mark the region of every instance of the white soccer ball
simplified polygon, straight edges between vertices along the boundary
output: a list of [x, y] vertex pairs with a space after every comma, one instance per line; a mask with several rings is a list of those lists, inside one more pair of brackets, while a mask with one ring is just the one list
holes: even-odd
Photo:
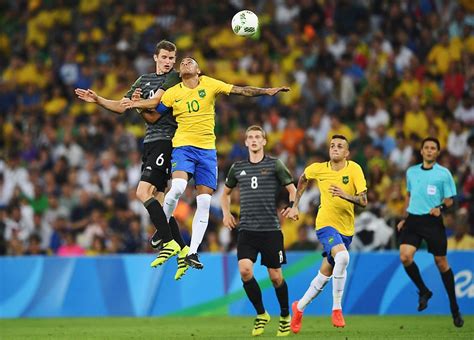
[[251, 11], [247, 10], [242, 10], [234, 15], [232, 19], [232, 29], [235, 34], [241, 36], [251, 36], [257, 32], [259, 23], [257, 15]]

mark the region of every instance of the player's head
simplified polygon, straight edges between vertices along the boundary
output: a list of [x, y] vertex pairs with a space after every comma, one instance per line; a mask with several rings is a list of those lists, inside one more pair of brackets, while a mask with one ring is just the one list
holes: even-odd
[[345, 159], [349, 156], [349, 146], [348, 141], [346, 137], [342, 135], [333, 135], [330, 142], [329, 151], [330, 160], [338, 162], [339, 161], [341, 161]]
[[188, 56], [183, 58], [180, 64], [180, 76], [184, 78], [193, 76], [198, 75], [201, 73], [199, 66], [197, 62], [194, 58]]
[[428, 137], [424, 139], [423, 140], [421, 146], [421, 150], [420, 152], [423, 158], [423, 161], [430, 163], [431, 163], [435, 162], [440, 152], [440, 143], [438, 139], [433, 137]]
[[155, 49], [154, 60], [156, 65], [156, 69], [157, 73], [166, 73], [170, 71], [173, 67], [176, 61], [176, 52], [177, 50], [176, 45], [171, 42], [166, 40], [162, 40], [156, 45]]
[[265, 146], [267, 142], [266, 138], [266, 134], [262, 127], [255, 125], [251, 125], [246, 131], [246, 135], [245, 144], [248, 148], [250, 152], [258, 152], [264, 149], [264, 145]]

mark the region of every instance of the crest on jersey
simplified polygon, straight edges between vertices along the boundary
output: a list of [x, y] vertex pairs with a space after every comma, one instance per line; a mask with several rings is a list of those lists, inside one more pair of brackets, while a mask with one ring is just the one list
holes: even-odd
[[205, 89], [200, 89], [202, 90], [198, 90], [198, 93], [200, 98], [204, 98], [206, 95]]
[[345, 184], [348, 184], [349, 182], [349, 176], [343, 176], [342, 178], [342, 182]]
[[269, 169], [265, 168], [261, 169], [261, 174], [264, 175], [268, 174], [269, 173]]

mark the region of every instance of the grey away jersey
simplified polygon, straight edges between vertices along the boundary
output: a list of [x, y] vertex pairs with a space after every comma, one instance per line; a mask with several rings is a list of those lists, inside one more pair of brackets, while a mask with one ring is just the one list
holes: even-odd
[[[174, 70], [162, 75], [154, 73], [144, 74], [138, 78], [125, 95], [125, 97], [130, 98], [136, 88], [142, 88], [142, 98], [147, 99], [153, 96], [160, 88], [166, 91], [169, 88], [181, 82], [178, 73]], [[159, 140], [172, 140], [173, 137], [177, 128], [177, 124], [173, 116], [169, 114], [163, 116], [156, 122], [152, 124], [145, 123], [146, 125], [146, 131], [144, 141], [144, 143], [147, 143]]]
[[270, 231], [279, 230], [280, 226], [276, 209], [276, 196], [281, 186], [290, 185], [293, 181], [291, 174], [282, 161], [273, 157], [266, 156], [258, 163], [251, 163], [247, 160], [234, 163], [229, 171], [225, 185], [230, 188], [234, 188], [238, 183], [240, 190], [240, 215], [239, 230], [262, 231]]

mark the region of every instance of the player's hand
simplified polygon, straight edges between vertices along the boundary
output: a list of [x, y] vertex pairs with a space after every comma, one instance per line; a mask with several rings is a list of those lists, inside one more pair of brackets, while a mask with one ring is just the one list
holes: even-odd
[[233, 215], [231, 214], [224, 214], [223, 222], [224, 226], [228, 228], [230, 230], [234, 229], [236, 227], [237, 223]]
[[85, 90], [86, 89], [76, 88], [75, 90], [75, 94], [76, 94], [78, 98], [84, 101], [91, 103], [97, 103], [98, 99], [98, 95], [93, 91], [89, 89]]
[[141, 88], [136, 88], [133, 93], [131, 97], [132, 102], [133, 101], [137, 101], [141, 99], [142, 92]]
[[287, 207], [281, 211], [283, 217], [297, 221], [299, 218], [299, 211], [297, 207]]
[[330, 185], [329, 189], [328, 190], [331, 195], [332, 193], [332, 196], [340, 197], [342, 198], [346, 197], [346, 193], [340, 188], [334, 185]]
[[399, 233], [405, 226], [405, 219], [401, 220], [397, 225], [397, 229]]
[[434, 208], [432, 208], [429, 213], [429, 214], [433, 216], [438, 217], [441, 215], [441, 211], [440, 208], [436, 207]]
[[290, 88], [288, 87], [280, 87], [276, 88], [268, 88], [266, 92], [267, 95], [273, 96], [280, 92], [286, 92], [290, 91]]
[[128, 109], [134, 108], [134, 101], [128, 98], [122, 98], [120, 101], [120, 105], [125, 108]]

